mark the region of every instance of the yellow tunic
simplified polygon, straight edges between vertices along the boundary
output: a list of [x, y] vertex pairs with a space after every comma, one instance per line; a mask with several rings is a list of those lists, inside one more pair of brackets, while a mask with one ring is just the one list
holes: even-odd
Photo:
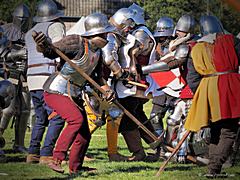
[[[218, 76], [211, 77], [207, 77], [202, 79], [196, 92], [194, 96], [190, 110], [185, 124], [185, 128], [191, 131], [197, 131], [204, 127], [208, 126], [209, 120], [215, 122], [221, 119], [220, 106], [218, 90]], [[212, 55], [213, 45], [209, 44], [205, 42], [201, 42], [196, 44], [193, 48], [191, 53], [193, 60], [194, 66], [196, 70], [199, 74], [204, 75], [216, 73], [216, 70], [212, 61]]]

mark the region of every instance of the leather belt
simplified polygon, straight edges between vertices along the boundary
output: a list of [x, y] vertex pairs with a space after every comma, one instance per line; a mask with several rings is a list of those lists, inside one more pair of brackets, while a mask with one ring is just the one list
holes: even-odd
[[228, 70], [230, 71], [218, 72], [211, 74], [204, 75], [203, 77], [210, 77], [217, 76], [225, 74], [234, 73], [238, 73], [238, 70]]
[[50, 73], [38, 73], [34, 74], [27, 74], [27, 76], [50, 76], [52, 74]]
[[55, 63], [41, 63], [37, 64], [34, 64], [28, 65], [28, 68], [36, 67], [48, 65], [49, 66], [57, 66], [57, 64]]

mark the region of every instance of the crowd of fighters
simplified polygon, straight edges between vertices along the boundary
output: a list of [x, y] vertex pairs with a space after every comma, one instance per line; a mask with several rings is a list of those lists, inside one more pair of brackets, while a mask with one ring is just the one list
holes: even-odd
[[[93, 169], [82, 166], [92, 134], [96, 129], [106, 123], [106, 131], [109, 161], [156, 161], [175, 146], [187, 130], [194, 132], [184, 143], [177, 154], [176, 159], [178, 163], [186, 163], [188, 155], [196, 156], [203, 155], [203, 163], [208, 164], [208, 172], [207, 176], [212, 177], [220, 174], [223, 164], [230, 155], [234, 156], [239, 149], [239, 139], [240, 95], [240, 76], [238, 72], [240, 56], [240, 47], [239, 40], [225, 31], [221, 23], [215, 16], [207, 15], [202, 16], [199, 21], [200, 34], [194, 34], [196, 24], [194, 18], [187, 14], [180, 17], [175, 26], [173, 20], [169, 17], [161, 17], [156, 24], [155, 32], [151, 32], [146, 25], [144, 10], [136, 4], [118, 10], [109, 20], [106, 15], [99, 13], [91, 14], [79, 21], [78, 31], [66, 34], [65, 26], [61, 21], [62, 12], [58, 10], [56, 4], [51, 0], [41, 0], [36, 7], [36, 14], [33, 18], [34, 25], [29, 31], [28, 26], [30, 15], [29, 8], [25, 4], [18, 5], [12, 14], [13, 22], [0, 26], [0, 51], [1, 67], [0, 96], [1, 107], [0, 144], [2, 149], [5, 143], [4, 133], [11, 119], [14, 118], [15, 136], [13, 148], [15, 152], [27, 153], [26, 163], [41, 163], [58, 172], [63, 173], [62, 162], [69, 158], [69, 173], [73, 174], [83, 170], [89, 171]], [[24, 139], [28, 120], [30, 115], [31, 101], [34, 107], [36, 118], [31, 134], [30, 146], [27, 150], [24, 145]], [[119, 154], [117, 148], [118, 133], [122, 133], [128, 149], [133, 154], [129, 157]], [[122, 107], [128, 111], [155, 136], [157, 140], [137, 125], [130, 116], [126, 115]], [[152, 108], [149, 119], [146, 115], [142, 106], [152, 98]], [[106, 92], [102, 95], [96, 86], [79, 73], [78, 68], [99, 85]], [[142, 144], [141, 138], [156, 152], [152, 154], [146, 154]], [[70, 59], [72, 63], [65, 62], [63, 55]], [[4, 151], [1, 149], [1, 161], [4, 161]], [[46, 136], [42, 143], [43, 136], [47, 127]]]

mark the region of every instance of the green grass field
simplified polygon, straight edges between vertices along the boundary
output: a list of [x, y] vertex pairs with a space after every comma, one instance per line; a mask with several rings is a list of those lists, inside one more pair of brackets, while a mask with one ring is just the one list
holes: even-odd
[[[174, 163], [169, 163], [166, 169], [160, 177], [160, 178], [155, 176], [159, 168], [163, 162], [160, 161], [152, 163], [146, 162], [108, 162], [107, 151], [105, 126], [95, 132], [92, 137], [91, 143], [87, 153], [95, 158], [95, 161], [89, 162], [84, 162], [84, 166], [88, 166], [97, 168], [97, 173], [90, 174], [85, 172], [76, 176], [69, 176], [68, 171], [67, 165], [64, 165], [65, 173], [63, 174], [59, 174], [51, 170], [43, 165], [33, 164], [25, 164], [25, 155], [17, 154], [13, 154], [11, 150], [13, 136], [14, 138], [13, 129], [9, 128], [4, 135], [6, 139], [6, 145], [4, 149], [8, 158], [8, 162], [0, 164], [0, 180], [23, 179], [92, 179], [100, 179], [123, 180], [132, 179], [130, 180], [149, 179], [180, 180], [188, 180], [192, 179], [196, 180], [201, 179], [207, 179], [198, 175], [207, 171], [207, 167], [200, 167], [196, 165], [192, 164], [187, 164], [183, 165]], [[228, 179], [240, 179], [240, 163], [238, 162], [237, 166], [225, 169], [224, 168], [224, 172], [236, 175]], [[130, 155], [123, 140], [123, 136], [119, 135], [119, 152], [125, 155]], [[30, 132], [27, 132], [26, 137], [26, 148], [29, 144]], [[152, 152], [145, 143], [143, 147], [146, 147], [146, 152]], [[149, 104], [145, 107], [146, 112], [149, 112], [150, 107]]]

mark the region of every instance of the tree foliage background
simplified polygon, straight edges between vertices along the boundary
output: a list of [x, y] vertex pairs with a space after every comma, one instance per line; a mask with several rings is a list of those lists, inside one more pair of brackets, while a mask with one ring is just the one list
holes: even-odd
[[222, 0], [137, 0], [136, 2], [146, 11], [151, 18], [148, 20], [147, 25], [153, 30], [155, 27], [156, 23], [161, 16], [167, 16], [172, 17], [175, 23], [182, 15], [187, 14], [193, 15], [196, 20], [198, 21], [201, 15], [208, 14], [217, 16], [221, 21], [224, 27], [227, 31], [232, 33], [236, 35], [240, 32], [240, 13], [235, 10]]
[[38, 0], [0, 0], [0, 20], [4, 21], [5, 22], [11, 22], [12, 20], [12, 15], [11, 15], [14, 10], [16, 6], [22, 3], [25, 3], [30, 9], [32, 15], [34, 14], [35, 8], [37, 1], [40, 1]]
[[[159, 18], [163, 16], [168, 16], [174, 19], [175, 23], [183, 14], [190, 14], [194, 16], [197, 21], [201, 15], [209, 13], [218, 17], [222, 22], [226, 30], [236, 35], [240, 32], [240, 13], [233, 9], [227, 4], [222, 0], [135, 0], [139, 5], [145, 9], [145, 10], [151, 18], [147, 23], [151, 30], [155, 29], [155, 25]], [[36, 4], [40, 0], [0, 0], [0, 20], [7, 22], [11, 22], [12, 18], [11, 14], [16, 6], [21, 3], [26, 3], [30, 8], [33, 16]]]

